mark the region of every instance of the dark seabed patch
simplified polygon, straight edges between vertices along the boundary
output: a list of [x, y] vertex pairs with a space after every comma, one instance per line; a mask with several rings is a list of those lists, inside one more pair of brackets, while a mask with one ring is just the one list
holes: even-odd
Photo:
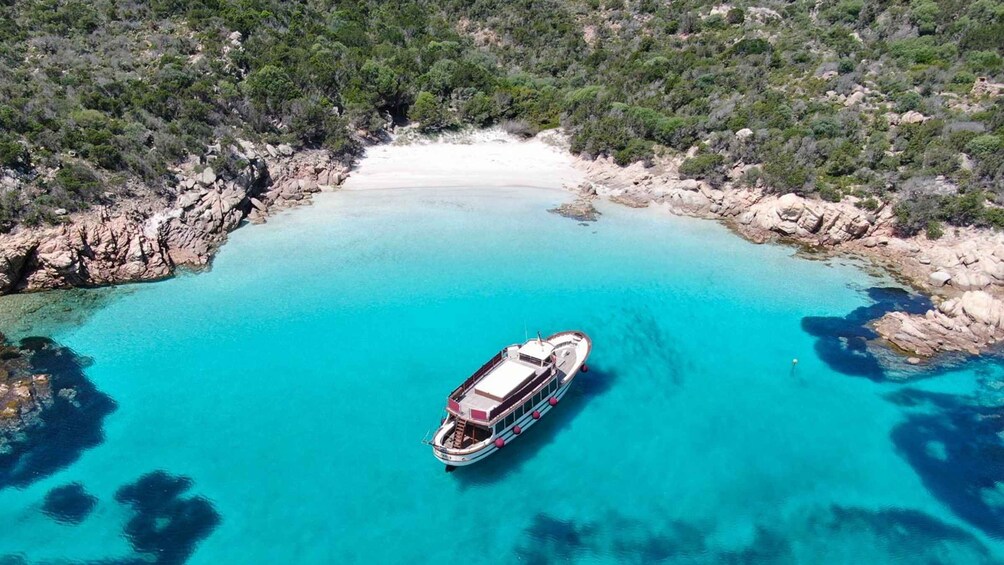
[[751, 540], [744, 547], [716, 547], [716, 528], [711, 524], [673, 520], [660, 524], [653, 524], [612, 513], [603, 520], [585, 522], [559, 519], [543, 513], [536, 515], [514, 551], [516, 560], [527, 563], [546, 563], [611, 558], [623, 562], [640, 563], [663, 562], [714, 563], [778, 563], [823, 562], [832, 559], [847, 560], [846, 540], [856, 541], [861, 553], [856, 561], [864, 563], [883, 555], [907, 563], [938, 563], [963, 562], [977, 564], [994, 562], [988, 548], [972, 534], [919, 511], [903, 509], [872, 510], [835, 506], [815, 511], [792, 527], [786, 528], [775, 523], [754, 525]]
[[54, 335], [63, 329], [69, 329], [80, 327], [94, 314], [124, 294], [132, 292], [133, 286], [114, 286], [101, 288], [56, 290], [43, 292], [13, 294], [0, 297], [0, 327], [9, 338], [18, 339], [34, 335]]
[[633, 371], [646, 372], [635, 377], [649, 379], [653, 382], [665, 383], [667, 377], [673, 386], [663, 386], [659, 389], [673, 395], [683, 383], [686, 375], [692, 372], [685, 355], [680, 352], [675, 339], [664, 331], [659, 321], [651, 312], [633, 309], [623, 311], [616, 322], [611, 322], [611, 328], [616, 324], [623, 328], [618, 337], [626, 352], [624, 357], [631, 360]]
[[54, 402], [37, 416], [39, 421], [25, 427], [0, 455], [0, 489], [12, 486], [22, 488], [75, 462], [84, 450], [97, 446], [103, 441], [103, 421], [115, 408], [115, 402], [110, 397], [100, 392], [86, 376], [83, 369], [91, 362], [47, 338], [24, 338], [19, 345], [30, 355], [30, 368], [32, 372], [50, 375]]
[[909, 389], [903, 389], [888, 396], [890, 400], [907, 409], [907, 420], [892, 430], [891, 437], [898, 451], [915, 470], [928, 490], [961, 518], [995, 538], [1004, 538], [1004, 389], [998, 386], [987, 386], [979, 396], [964, 396]]
[[815, 352], [833, 370], [846, 375], [863, 377], [876, 381], [885, 380], [886, 374], [882, 364], [868, 343], [880, 336], [867, 325], [889, 312], [894, 311], [921, 314], [934, 307], [929, 298], [900, 288], [892, 287], [871, 287], [864, 292], [874, 302], [870, 305], [859, 307], [843, 317], [811, 316], [802, 319], [802, 329], [817, 338]]
[[73, 483], [54, 488], [45, 496], [42, 508], [42, 512], [59, 522], [69, 524], [79, 524], [90, 514], [97, 502], [97, 498], [87, 493], [82, 484], [78, 483]]
[[189, 477], [170, 475], [163, 471], [158, 470], [142, 476], [134, 483], [120, 487], [115, 496], [116, 500], [131, 507], [134, 514], [125, 527], [124, 533], [134, 550], [149, 557], [154, 562], [160, 564], [173, 564], [182, 563], [190, 557], [199, 542], [207, 537], [219, 524], [222, 519], [209, 500], [201, 496], [184, 496], [194, 483]]

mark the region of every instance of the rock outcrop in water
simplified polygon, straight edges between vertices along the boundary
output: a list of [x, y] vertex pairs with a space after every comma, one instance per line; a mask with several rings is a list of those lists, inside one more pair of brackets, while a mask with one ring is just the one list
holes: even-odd
[[27, 353], [18, 348], [8, 345], [0, 333], [0, 454], [13, 452], [15, 444], [26, 431], [41, 424], [41, 412], [53, 404], [53, 394], [49, 375], [32, 373]]
[[1004, 340], [1004, 302], [984, 291], [967, 291], [959, 297], [947, 300], [922, 315], [893, 312], [884, 315], [875, 325], [876, 331], [888, 341], [901, 350], [928, 357], [940, 351], [959, 351], [975, 354], [992, 345]]
[[311, 194], [340, 184], [348, 168], [331, 158], [326, 151], [293, 152], [288, 146], [267, 146], [262, 152], [250, 143], [242, 142], [240, 147], [231, 147], [231, 170], [223, 173], [190, 162], [176, 171], [178, 183], [176, 196], [161, 198], [151, 197], [128, 201], [116, 206], [97, 209], [73, 218], [72, 223], [47, 229], [26, 229], [0, 237], [0, 293], [160, 279], [170, 276], [179, 267], [201, 267], [207, 265], [216, 249], [244, 219], [261, 222], [273, 211], [303, 203]]
[[595, 222], [600, 214], [593, 205], [593, 201], [596, 197], [595, 192], [591, 192], [591, 187], [587, 185], [582, 187], [580, 194], [574, 201], [561, 204], [561, 205], [548, 211], [552, 213], [581, 222]]

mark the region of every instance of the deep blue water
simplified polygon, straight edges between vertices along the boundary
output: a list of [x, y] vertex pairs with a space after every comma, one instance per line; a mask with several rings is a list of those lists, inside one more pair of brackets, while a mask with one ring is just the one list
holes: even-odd
[[[747, 244], [717, 224], [607, 206], [599, 223], [585, 225], [545, 212], [565, 195], [534, 189], [414, 190], [325, 193], [312, 205], [234, 234], [210, 272], [121, 289], [77, 326], [35, 324], [34, 331], [55, 341], [35, 341], [40, 368], [84, 392], [54, 414], [28, 454], [0, 462], [0, 553], [15, 562], [151, 561], [170, 563], [488, 562], [871, 563], [1000, 563], [1004, 558], [1004, 368], [994, 359], [966, 360], [938, 369], [912, 369], [871, 342], [866, 323], [894, 305], [923, 311], [928, 303], [848, 264], [802, 260], [788, 247]], [[447, 392], [501, 347], [532, 333], [582, 329], [594, 339], [591, 367], [548, 418], [484, 463], [447, 475], [420, 440], [438, 424]]]

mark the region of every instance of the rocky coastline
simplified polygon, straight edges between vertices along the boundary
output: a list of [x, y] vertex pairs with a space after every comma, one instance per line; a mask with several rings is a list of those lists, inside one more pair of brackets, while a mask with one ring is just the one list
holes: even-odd
[[744, 187], [740, 179], [750, 166], [741, 164], [732, 169], [723, 185], [715, 187], [703, 180], [682, 178], [679, 172], [680, 158], [660, 158], [649, 166], [638, 163], [622, 168], [606, 157], [594, 160], [578, 159], [578, 166], [585, 172], [587, 181], [571, 189], [578, 194], [577, 203], [600, 197], [632, 207], [659, 207], [673, 214], [720, 220], [746, 239], [758, 243], [777, 241], [801, 245], [830, 254], [847, 253], [865, 258], [909, 283], [919, 291], [931, 294], [935, 307], [922, 315], [891, 311], [872, 324], [877, 333], [896, 350], [918, 361], [941, 352], [964, 352], [977, 355], [1004, 340], [1004, 235], [990, 230], [956, 229], [933, 241], [923, 236], [900, 238], [894, 232], [895, 215], [890, 204], [880, 204], [871, 210], [853, 196], [836, 203], [789, 194], [780, 196], [768, 194], [762, 186]]
[[[679, 174], [682, 155], [621, 167], [608, 158], [590, 159], [571, 157], [585, 181], [565, 186], [575, 194], [574, 200], [551, 211], [584, 222], [595, 221], [599, 215], [592, 202], [599, 197], [630, 207], [657, 207], [673, 214], [720, 220], [751, 242], [779, 241], [805, 246], [824, 253], [849, 253], [866, 258], [932, 296], [936, 307], [922, 315], [891, 312], [875, 322], [873, 327], [893, 348], [911, 356], [930, 357], [942, 351], [981, 352], [1004, 339], [1004, 235], [985, 230], [956, 229], [933, 241], [924, 237], [900, 238], [894, 234], [895, 215], [889, 203], [870, 207], [852, 196], [837, 203], [788, 194], [781, 196], [766, 193], [763, 186], [745, 186], [741, 179], [751, 165], [737, 164], [719, 186]], [[0, 294], [162, 279], [171, 276], [179, 268], [204, 268], [230, 232], [245, 222], [260, 223], [275, 211], [307, 203], [313, 193], [336, 188], [347, 178], [351, 167], [322, 150], [295, 151], [289, 146], [258, 145], [242, 141], [227, 150], [241, 166], [218, 172], [194, 159], [176, 168], [177, 192], [171, 197], [134, 199], [77, 215], [61, 226], [22, 230], [0, 236]], [[567, 151], [567, 141], [558, 131], [547, 131], [536, 138], [547, 144]]]
[[215, 251], [243, 221], [262, 222], [274, 211], [302, 204], [313, 194], [340, 185], [349, 168], [322, 150], [295, 152], [288, 146], [261, 146], [241, 141], [239, 145], [228, 148], [229, 171], [218, 171], [194, 159], [172, 171], [177, 179], [176, 194], [164, 197], [148, 196], [94, 209], [71, 217], [63, 225], [39, 229], [23, 229], [0, 236], [0, 294], [156, 280], [171, 276], [179, 268], [200, 268], [208, 265]]

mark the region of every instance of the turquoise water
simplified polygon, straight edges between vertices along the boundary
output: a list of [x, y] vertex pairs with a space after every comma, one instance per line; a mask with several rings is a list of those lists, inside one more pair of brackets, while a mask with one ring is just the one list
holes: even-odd
[[[377, 190], [320, 195], [315, 204], [234, 234], [209, 272], [123, 289], [78, 326], [58, 326], [51, 337], [86, 358], [85, 375], [115, 406], [94, 420], [104, 436], [66, 462], [18, 486], [0, 485], [0, 554], [34, 563], [140, 559], [191, 563], [548, 562], [975, 563], [1004, 560], [1004, 494], [997, 386], [1004, 372], [994, 361], [969, 363], [928, 378], [897, 381], [855, 337], [870, 305], [904, 298], [895, 292], [868, 290], [884, 284], [852, 266], [799, 259], [789, 247], [749, 245], [715, 223], [666, 217], [654, 212], [604, 206], [601, 221], [585, 226], [545, 211], [565, 197], [559, 192], [518, 188], [499, 190]], [[502, 346], [534, 333], [581, 328], [594, 339], [591, 367], [548, 418], [484, 463], [446, 475], [421, 438], [438, 424], [447, 393]], [[54, 520], [43, 501], [73, 494], [86, 502], [75, 520]]]

